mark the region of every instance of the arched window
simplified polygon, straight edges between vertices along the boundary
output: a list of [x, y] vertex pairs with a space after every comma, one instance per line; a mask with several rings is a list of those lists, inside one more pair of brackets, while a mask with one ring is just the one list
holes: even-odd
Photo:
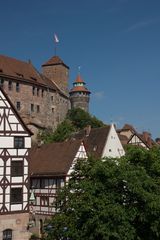
[[7, 229], [3, 231], [3, 240], [12, 240], [12, 229]]

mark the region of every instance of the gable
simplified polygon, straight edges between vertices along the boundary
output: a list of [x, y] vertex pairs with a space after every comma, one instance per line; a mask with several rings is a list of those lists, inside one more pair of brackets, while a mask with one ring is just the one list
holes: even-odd
[[130, 141], [129, 139], [128, 144], [130, 144], [144, 147], [144, 148], [148, 149], [148, 147], [142, 140], [142, 139], [135, 134], [130, 138]]
[[112, 124], [110, 128], [110, 131], [109, 131], [107, 139], [102, 153], [102, 158], [107, 157], [112, 157], [114, 158], [123, 156], [125, 153], [125, 152], [119, 138], [117, 133], [113, 124]]
[[1, 88], [0, 90], [0, 135], [3, 136], [8, 136], [15, 135], [13, 136], [19, 135], [28, 136], [32, 135], [31, 131], [28, 129], [24, 123], [15, 109], [9, 98], [7, 96]]

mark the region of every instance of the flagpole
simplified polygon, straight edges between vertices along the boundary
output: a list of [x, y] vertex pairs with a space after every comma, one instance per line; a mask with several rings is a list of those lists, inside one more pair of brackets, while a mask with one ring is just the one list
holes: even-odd
[[56, 34], [54, 32], [54, 40], [55, 48], [54, 46], [55, 57], [57, 53], [57, 45], [59, 42], [59, 40]]

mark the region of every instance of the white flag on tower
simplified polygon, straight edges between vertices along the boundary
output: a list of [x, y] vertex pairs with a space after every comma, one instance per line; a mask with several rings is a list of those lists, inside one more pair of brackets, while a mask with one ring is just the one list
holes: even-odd
[[59, 40], [56, 34], [54, 34], [54, 41], [55, 43], [59, 43]]

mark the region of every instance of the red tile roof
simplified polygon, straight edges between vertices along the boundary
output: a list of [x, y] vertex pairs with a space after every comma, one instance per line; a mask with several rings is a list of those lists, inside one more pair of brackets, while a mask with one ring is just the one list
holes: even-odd
[[75, 92], [85, 92], [89, 94], [90, 94], [90, 91], [86, 88], [83, 86], [77, 86], [73, 87], [70, 91], [70, 93]]
[[54, 56], [52, 57], [46, 62], [42, 65], [42, 67], [45, 66], [60, 65], [62, 65], [69, 69], [69, 67], [61, 60], [59, 56]]
[[32, 176], [37, 176], [42, 175], [40, 176], [59, 175], [66, 175], [69, 170], [78, 150], [80, 146], [82, 141], [80, 140], [73, 140], [69, 141], [58, 143], [45, 144], [39, 147], [36, 146], [31, 149], [29, 153], [30, 174]]
[[46, 77], [38, 72], [30, 62], [26, 62], [18, 60], [17, 59], [6, 56], [0, 55], [0, 76], [12, 78], [21, 81], [26, 81], [32, 84], [40, 85], [46, 87], [56, 90], [62, 93], [63, 94], [60, 89], [56, 86], [56, 84]]
[[[73, 138], [78, 139], [79, 139], [83, 140], [84, 144], [86, 150], [88, 155], [92, 155], [99, 158], [102, 156], [103, 150], [105, 146], [108, 136], [110, 130], [110, 126], [109, 125], [104, 127], [98, 128], [92, 128], [89, 133], [89, 135], [86, 130], [82, 130], [78, 133], [73, 136]], [[87, 135], [85, 134], [87, 133]]]

